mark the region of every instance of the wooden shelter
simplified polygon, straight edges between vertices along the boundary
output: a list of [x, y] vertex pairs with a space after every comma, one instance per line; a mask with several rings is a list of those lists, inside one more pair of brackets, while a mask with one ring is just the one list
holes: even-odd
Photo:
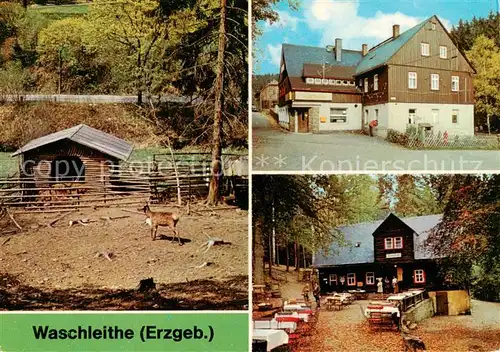
[[77, 183], [80, 188], [87, 188], [86, 193], [100, 192], [110, 180], [113, 169], [122, 161], [126, 161], [129, 157], [133, 150], [133, 145], [119, 138], [83, 124], [71, 128], [47, 135], [33, 140], [11, 155], [20, 157], [19, 168], [19, 174], [21, 178], [26, 179], [25, 188], [32, 189], [65, 188]]

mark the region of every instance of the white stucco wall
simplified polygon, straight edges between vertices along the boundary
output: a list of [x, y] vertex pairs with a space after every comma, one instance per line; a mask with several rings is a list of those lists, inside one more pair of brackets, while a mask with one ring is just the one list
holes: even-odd
[[[319, 129], [321, 131], [351, 130], [360, 130], [362, 122], [361, 120], [362, 116], [362, 104], [342, 103], [322, 103], [319, 107], [319, 120], [320, 118]], [[346, 123], [330, 123], [330, 108], [337, 108], [341, 109], [346, 108], [347, 110], [347, 119]], [[321, 122], [321, 117], [325, 118], [327, 122]]]
[[[448, 104], [433, 104], [411, 103], [388, 103], [389, 115], [389, 128], [397, 130], [401, 132], [405, 132], [408, 123], [409, 109], [416, 109], [416, 124], [423, 123], [428, 123], [432, 125], [435, 133], [440, 132], [444, 133], [446, 131], [451, 135], [474, 135], [474, 105]], [[458, 110], [458, 123], [452, 123], [452, 114], [453, 110]], [[433, 117], [432, 110], [439, 110], [438, 121], [433, 121]]]

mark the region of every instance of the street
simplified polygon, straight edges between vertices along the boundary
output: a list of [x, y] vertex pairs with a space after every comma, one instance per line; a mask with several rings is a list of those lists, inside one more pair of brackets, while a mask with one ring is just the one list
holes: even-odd
[[426, 172], [430, 171], [463, 172], [491, 171], [500, 169], [500, 150], [409, 150], [379, 138], [372, 138], [359, 134], [344, 132], [337, 132], [328, 134], [292, 133], [283, 129], [272, 119], [258, 112], [254, 112], [252, 118], [253, 164], [253, 171], [257, 173], [267, 171], [307, 171], [311, 172], [386, 171], [411, 171]]

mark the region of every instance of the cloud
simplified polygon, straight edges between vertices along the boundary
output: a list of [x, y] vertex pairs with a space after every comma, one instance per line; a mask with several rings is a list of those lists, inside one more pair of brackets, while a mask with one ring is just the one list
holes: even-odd
[[[335, 38], [343, 38], [343, 47], [356, 50], [361, 50], [361, 45], [365, 43], [372, 46], [388, 38], [392, 35], [392, 26], [399, 23], [402, 32], [420, 23], [425, 19], [404, 14], [400, 12], [386, 13], [379, 11], [372, 17], [364, 17], [359, 15], [359, 5], [358, 1], [348, 2], [344, 0], [313, 0], [304, 10], [304, 21], [312, 31], [319, 32], [321, 46], [331, 45], [335, 43]], [[446, 19], [442, 19], [443, 24], [448, 28], [451, 28], [450, 22]]]
[[269, 61], [273, 64], [279, 67], [281, 60], [281, 44], [274, 45], [270, 44], [267, 45], [267, 50], [269, 54]]
[[277, 11], [279, 20], [273, 23], [265, 22], [265, 27], [268, 28], [276, 27], [283, 28], [288, 28], [293, 31], [296, 31], [298, 25], [301, 20], [300, 18], [292, 15], [288, 12], [284, 11]]

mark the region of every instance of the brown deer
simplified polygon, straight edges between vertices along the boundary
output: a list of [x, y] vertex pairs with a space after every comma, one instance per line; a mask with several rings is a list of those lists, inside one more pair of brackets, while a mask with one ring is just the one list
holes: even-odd
[[172, 242], [177, 238], [180, 246], [183, 244], [177, 231], [176, 227], [179, 217], [177, 214], [169, 212], [155, 212], [151, 211], [147, 203], [141, 210], [147, 215], [146, 223], [150, 226], [151, 230], [151, 237], [153, 241], [156, 239], [156, 234], [159, 226], [165, 226], [169, 227], [173, 230], [174, 234]]

